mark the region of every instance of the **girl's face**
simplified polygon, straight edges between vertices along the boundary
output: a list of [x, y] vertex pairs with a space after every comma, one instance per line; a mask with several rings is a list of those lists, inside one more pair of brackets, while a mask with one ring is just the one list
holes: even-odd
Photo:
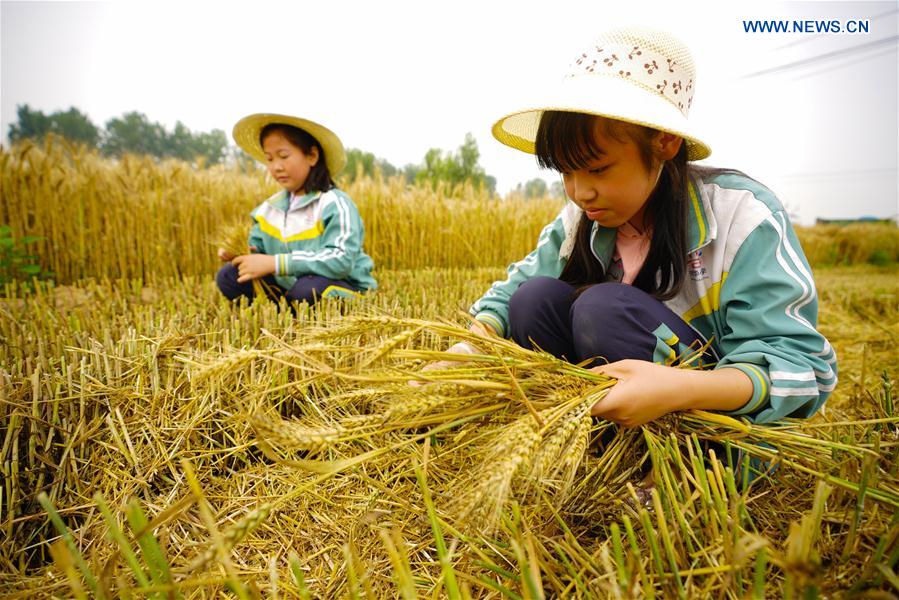
[[[653, 153], [657, 155], [651, 167], [647, 167], [635, 142], [625, 135], [619, 140], [605, 133], [602, 123], [597, 118], [594, 122], [595, 145], [603, 151], [583, 168], [562, 174], [566, 195], [586, 212], [587, 217], [605, 227], [615, 228], [629, 221], [640, 230], [650, 223], [643, 223], [645, 205], [657, 182], [662, 165], [661, 160], [673, 157], [680, 145], [681, 138], [660, 132], [652, 141]], [[674, 154], [667, 147], [673, 145]]]
[[283, 188], [291, 192], [299, 192], [304, 191], [306, 180], [311, 170], [317, 163], [319, 159], [318, 147], [312, 147], [309, 153], [305, 153], [286, 138], [281, 131], [275, 130], [270, 133], [263, 139], [262, 146], [266, 159], [268, 170]]

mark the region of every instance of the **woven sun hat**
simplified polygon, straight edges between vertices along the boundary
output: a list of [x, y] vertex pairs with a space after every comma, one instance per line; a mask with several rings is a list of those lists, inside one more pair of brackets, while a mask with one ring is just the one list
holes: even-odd
[[258, 161], [265, 163], [266, 159], [259, 138], [262, 129], [269, 124], [279, 124], [290, 125], [304, 130], [316, 139], [324, 152], [326, 163], [331, 176], [335, 176], [346, 166], [346, 157], [343, 145], [337, 135], [327, 128], [313, 121], [288, 115], [269, 113], [256, 113], [243, 118], [235, 124], [232, 134], [234, 139], [238, 146]]
[[678, 39], [663, 31], [638, 27], [627, 27], [608, 30], [579, 55], [560, 84], [544, 93], [542, 98], [531, 104], [532, 108], [515, 112], [503, 117], [492, 126], [493, 135], [503, 144], [533, 154], [539, 123], [543, 113], [550, 110], [591, 114], [645, 126], [683, 137], [687, 146], [688, 160], [699, 160], [711, 155], [711, 148], [698, 138], [688, 118], [696, 83], [694, 62], [688, 48]]

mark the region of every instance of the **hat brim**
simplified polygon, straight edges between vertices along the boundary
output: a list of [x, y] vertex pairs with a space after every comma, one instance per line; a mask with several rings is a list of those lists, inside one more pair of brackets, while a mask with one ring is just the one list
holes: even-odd
[[556, 92], [533, 104], [534, 108], [517, 111], [501, 118], [492, 127], [493, 136], [503, 144], [531, 154], [535, 154], [535, 141], [540, 120], [545, 111], [575, 112], [594, 115], [644, 126], [678, 135], [683, 138], [687, 146], [688, 160], [700, 160], [711, 155], [711, 148], [695, 135], [689, 123], [678, 107], [661, 95], [643, 88], [638, 82], [598, 74], [565, 79]]
[[243, 118], [235, 124], [232, 134], [237, 145], [255, 159], [261, 162], [266, 163], [265, 155], [260, 143], [259, 136], [263, 128], [270, 124], [281, 124], [290, 125], [305, 130], [317, 140], [323, 150], [330, 175], [334, 177], [346, 166], [346, 156], [344, 147], [337, 135], [327, 128], [311, 120], [286, 115], [270, 113], [256, 113]]

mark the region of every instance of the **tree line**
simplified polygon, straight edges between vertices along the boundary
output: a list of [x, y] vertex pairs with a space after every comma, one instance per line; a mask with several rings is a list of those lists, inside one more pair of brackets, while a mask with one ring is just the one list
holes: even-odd
[[31, 108], [26, 104], [17, 106], [17, 122], [10, 125], [8, 135], [10, 142], [14, 143], [26, 139], [41, 139], [51, 133], [75, 142], [94, 147], [106, 156], [119, 157], [127, 153], [148, 155], [160, 158], [172, 158], [209, 165], [222, 163], [229, 155], [229, 145], [224, 131], [217, 129], [207, 132], [193, 132], [179, 121], [171, 131], [158, 122], [153, 122], [143, 113], [133, 111], [108, 120], [102, 128], [94, 124], [89, 117], [74, 107], [48, 114]]
[[353, 148], [347, 149], [347, 164], [344, 177], [351, 181], [360, 176], [373, 176], [379, 174], [385, 177], [402, 176], [410, 183], [435, 185], [441, 182], [453, 185], [468, 182], [476, 186], [482, 186], [491, 192], [495, 192], [496, 182], [495, 176], [488, 175], [479, 163], [480, 154], [475, 138], [471, 133], [467, 133], [463, 143], [456, 152], [446, 152], [437, 148], [432, 148], [427, 151], [421, 164], [407, 164], [402, 169], [395, 166], [385, 159], [377, 157], [373, 153]]
[[[48, 114], [25, 105], [17, 105], [17, 122], [9, 125], [8, 136], [11, 143], [32, 139], [38, 140], [52, 134], [96, 148], [106, 156], [119, 157], [126, 153], [178, 159], [202, 165], [213, 165], [225, 162], [252, 165], [252, 159], [236, 146], [230, 145], [224, 131], [217, 129], [207, 132], [194, 132], [178, 120], [172, 130], [157, 122], [152, 122], [144, 113], [132, 111], [108, 120], [102, 128], [95, 125], [88, 116], [74, 107]], [[474, 135], [467, 133], [463, 142], [455, 152], [432, 148], [428, 150], [420, 164], [408, 164], [400, 168], [370, 152], [354, 148], [347, 148], [347, 166], [340, 178], [352, 182], [357, 176], [374, 176], [378, 173], [385, 177], [403, 176], [410, 184], [444, 184], [455, 185], [467, 182], [495, 193], [496, 178], [486, 173], [479, 162], [480, 154]], [[539, 198], [548, 195], [563, 196], [560, 183], [556, 182], [550, 187], [541, 179], [533, 179], [516, 187], [514, 192], [526, 198]]]

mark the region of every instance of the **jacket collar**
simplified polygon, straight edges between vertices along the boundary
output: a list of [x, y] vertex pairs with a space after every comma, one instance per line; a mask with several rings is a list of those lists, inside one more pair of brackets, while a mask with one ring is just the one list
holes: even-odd
[[[285, 212], [290, 208], [291, 193], [286, 190], [280, 190], [265, 201]], [[299, 203], [293, 208], [302, 208], [319, 198], [323, 194], [319, 191], [305, 194], [299, 197]]]
[[717, 235], [717, 224], [705, 186], [691, 176], [688, 181], [688, 241], [691, 254], [716, 239]]
[[[687, 235], [689, 247], [688, 254], [692, 253], [713, 241], [717, 236], [717, 223], [711, 208], [711, 203], [703, 186], [691, 176], [688, 181]], [[607, 228], [594, 223], [591, 235], [591, 246], [593, 254], [600, 262], [606, 271], [613, 255], [616, 242], [617, 232], [616, 228]]]

